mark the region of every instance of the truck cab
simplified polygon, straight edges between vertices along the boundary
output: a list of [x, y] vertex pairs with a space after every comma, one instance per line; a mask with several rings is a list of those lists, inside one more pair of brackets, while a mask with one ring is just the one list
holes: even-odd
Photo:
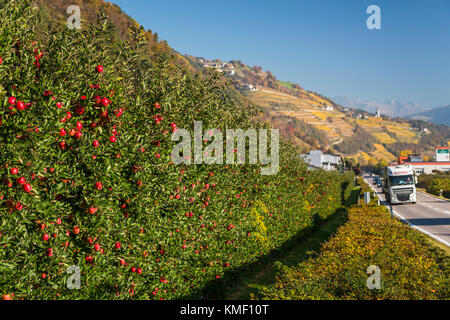
[[402, 165], [389, 166], [383, 169], [383, 191], [385, 195], [386, 201], [391, 204], [410, 203], [416, 203], [416, 188], [415, 186], [417, 178], [411, 165], [404, 164]]

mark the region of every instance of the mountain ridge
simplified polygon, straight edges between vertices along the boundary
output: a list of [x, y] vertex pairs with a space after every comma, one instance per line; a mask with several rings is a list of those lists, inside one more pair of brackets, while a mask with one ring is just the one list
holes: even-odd
[[406, 117], [410, 119], [423, 120], [437, 124], [445, 125], [449, 126], [450, 124], [450, 105], [446, 105], [446, 106], [439, 107], [413, 114], [412, 114]]
[[391, 117], [405, 117], [411, 114], [423, 112], [432, 109], [430, 108], [421, 106], [413, 102], [403, 102], [392, 99], [381, 102], [382, 101], [369, 100], [363, 99], [349, 98], [341, 96], [337, 96], [332, 99], [334, 100], [342, 105], [353, 108], [364, 110], [369, 112], [374, 113], [379, 109], [381, 114], [387, 115]]

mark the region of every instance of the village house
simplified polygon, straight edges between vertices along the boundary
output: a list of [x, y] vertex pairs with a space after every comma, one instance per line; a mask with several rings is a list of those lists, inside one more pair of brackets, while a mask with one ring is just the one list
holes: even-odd
[[339, 155], [331, 154], [325, 154], [320, 150], [311, 150], [309, 154], [303, 154], [299, 156], [308, 163], [308, 169], [312, 170], [317, 169], [324, 169], [329, 171], [332, 170], [338, 170], [342, 164], [342, 160]]
[[256, 91], [258, 90], [257, 87], [250, 84], [246, 85], [244, 85], [243, 88], [243, 90], [252, 91]]

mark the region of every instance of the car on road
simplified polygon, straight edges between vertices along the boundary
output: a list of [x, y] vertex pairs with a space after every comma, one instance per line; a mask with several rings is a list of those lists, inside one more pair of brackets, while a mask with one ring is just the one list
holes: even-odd
[[382, 178], [379, 177], [375, 177], [374, 180], [374, 184], [378, 187], [382, 187]]

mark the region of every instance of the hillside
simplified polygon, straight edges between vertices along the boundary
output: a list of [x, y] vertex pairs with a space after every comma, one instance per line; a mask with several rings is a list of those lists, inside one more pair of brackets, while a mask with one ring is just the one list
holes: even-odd
[[[436, 131], [431, 130], [431, 135], [420, 132], [423, 128], [414, 127], [409, 121], [399, 119], [393, 120], [386, 117], [379, 119], [368, 111], [344, 107], [334, 101], [315, 92], [304, 90], [300, 85], [279, 80], [273, 73], [258, 66], [251, 67], [238, 60], [226, 62], [219, 59], [211, 60], [181, 54], [172, 49], [168, 43], [158, 39], [158, 34], [151, 30], [142, 30], [147, 41], [145, 53], [142, 57], [149, 65], [158, 61], [166, 61], [170, 67], [180, 69], [189, 75], [195, 75], [206, 78], [214, 70], [219, 71], [224, 78], [232, 81], [232, 86], [223, 91], [242, 105], [253, 104], [261, 110], [252, 120], [269, 123], [274, 127], [279, 128], [283, 136], [300, 147], [303, 152], [318, 148], [332, 152], [338, 152], [363, 164], [392, 160], [403, 150], [409, 150], [431, 156], [433, 145], [447, 144], [450, 134], [447, 129]], [[108, 26], [111, 36], [123, 40], [130, 40], [130, 28], [140, 25], [116, 5], [100, 0], [93, 1], [49, 0], [36, 0], [42, 10], [38, 13], [49, 29], [62, 29], [66, 18], [65, 8], [71, 4], [79, 5], [86, 23], [96, 21], [98, 12], [104, 12], [108, 18]], [[390, 106], [405, 107], [405, 105], [391, 102]], [[411, 105], [409, 111], [417, 110], [417, 106]], [[375, 108], [365, 108], [373, 112]]]
[[253, 86], [264, 87], [275, 90], [280, 92], [298, 97], [303, 97], [307, 95], [306, 91], [299, 85], [278, 80], [274, 74], [268, 70], [264, 71], [261, 66], [255, 66], [251, 67], [238, 60], [234, 60], [227, 62], [225, 62], [219, 59], [211, 60], [198, 57], [194, 57], [189, 55], [185, 55], [186, 59], [200, 72], [206, 72], [210, 69], [213, 69], [222, 73], [232, 79], [234, 88], [238, 90], [247, 90], [249, 85]]
[[[354, 159], [362, 164], [374, 164], [380, 161], [386, 162], [393, 160], [402, 152], [417, 153], [430, 158], [434, 156], [434, 146], [447, 145], [450, 138], [450, 128], [446, 126], [440, 126], [424, 121], [416, 121], [398, 118], [381, 117], [362, 111], [343, 107], [333, 102], [332, 100], [312, 92], [307, 92], [306, 96], [300, 98], [284, 94], [270, 89], [260, 88], [256, 91], [246, 91], [242, 92], [249, 100], [261, 107], [264, 111], [264, 116], [259, 116], [263, 122], [268, 120], [275, 126], [280, 128], [282, 133], [288, 131], [302, 130], [301, 126], [294, 127], [290, 121], [272, 121], [282, 117], [312, 126], [315, 130], [303, 130], [303, 136], [315, 143], [308, 142], [305, 151], [315, 148], [337, 152], [350, 159]], [[305, 145], [305, 139], [301, 142], [291, 139], [300, 145]]]
[[423, 120], [437, 124], [445, 125], [449, 126], [450, 124], [450, 105], [449, 105], [441, 107], [435, 108], [434, 108], [430, 110], [409, 115], [407, 118], [414, 119]]
[[[70, 16], [66, 13], [66, 9], [71, 5], [79, 5], [81, 14], [81, 23], [87, 25], [96, 21], [98, 13], [103, 13], [107, 17], [108, 29], [110, 33], [114, 38], [122, 40], [131, 40], [130, 31], [132, 27], [140, 27], [138, 23], [132, 18], [122, 11], [120, 7], [115, 4], [102, 0], [90, 0], [86, 1], [80, 0], [34, 0], [34, 2], [39, 8], [39, 15], [41, 22], [40, 27], [45, 31], [47, 28], [52, 31], [66, 29], [66, 19]], [[158, 34], [149, 29], [147, 30], [142, 30], [146, 40], [146, 54], [141, 56], [150, 62], [162, 59], [166, 61], [173, 67], [177, 66], [188, 72], [195, 73], [195, 70], [183, 56], [171, 48], [167, 42], [159, 39]]]
[[[282, 81], [278, 79], [269, 71], [265, 71], [259, 66], [250, 67], [239, 61], [232, 61], [226, 62], [219, 59], [212, 60], [186, 55], [186, 58], [199, 73], [206, 73], [213, 69], [232, 81], [235, 89], [250, 102], [260, 108], [260, 114], [253, 119], [259, 122], [268, 122], [274, 127], [279, 128], [282, 135], [299, 146], [305, 152], [314, 149], [320, 149], [341, 154], [345, 157], [362, 164], [375, 164], [380, 161], [386, 162], [394, 160], [401, 152], [409, 152], [418, 153], [432, 158], [435, 145], [447, 145], [450, 135], [450, 128], [443, 126], [437, 127], [430, 123], [413, 121], [399, 118], [393, 118], [383, 115], [379, 118], [373, 113], [377, 111], [373, 104], [364, 110], [343, 106], [335, 101], [318, 93], [304, 90], [300, 85]], [[406, 112], [413, 110], [421, 110], [420, 106], [392, 101], [387, 101], [385, 106], [390, 113], [396, 114], [405, 107]]]
[[[304, 149], [317, 148], [338, 152], [349, 158], [364, 164], [375, 163], [381, 160], [386, 161], [395, 160], [396, 154], [402, 151], [394, 144], [411, 144], [413, 148], [424, 150], [421, 146], [420, 141], [422, 134], [406, 121], [377, 118], [372, 115], [357, 115], [350, 110], [335, 108], [331, 100], [325, 100], [312, 93], [308, 93], [304, 99], [281, 94], [269, 89], [262, 88], [256, 91], [243, 92], [251, 101], [264, 109], [264, 116], [259, 116], [263, 122], [269, 120], [272, 124], [278, 126], [283, 132], [301, 129], [293, 125], [293, 120], [309, 125], [316, 130], [303, 130], [306, 137], [313, 139], [313, 143], [303, 140], [310, 148]], [[286, 120], [275, 122], [281, 118]], [[329, 108], [323, 106], [324, 102]]]

